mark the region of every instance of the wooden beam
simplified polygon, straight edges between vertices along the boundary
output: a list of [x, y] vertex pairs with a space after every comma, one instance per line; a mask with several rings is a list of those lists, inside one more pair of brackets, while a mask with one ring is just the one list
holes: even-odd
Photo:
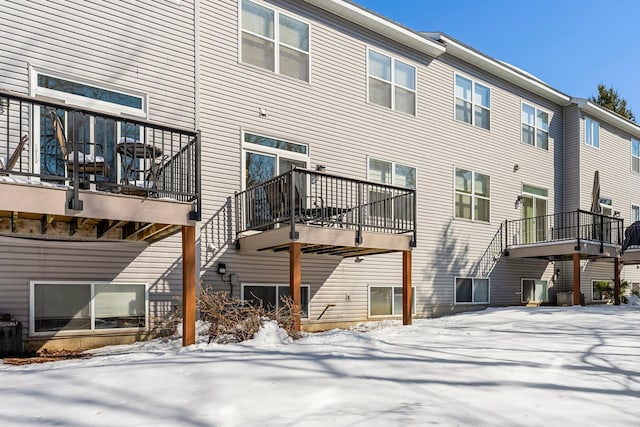
[[292, 242], [289, 246], [289, 250], [290, 258], [289, 262], [290, 274], [289, 282], [290, 294], [293, 300], [294, 306], [293, 320], [294, 322], [294, 330], [299, 332], [301, 329], [300, 312], [301, 314], [301, 244], [298, 242]]
[[614, 260], [614, 305], [620, 305], [620, 297], [621, 279], [620, 281], [621, 266], [620, 257], [616, 257]]
[[573, 257], [573, 305], [580, 305], [581, 299], [580, 283], [581, 279], [580, 264], [580, 254], [574, 252]]
[[403, 286], [402, 291], [402, 305], [403, 325], [412, 325], [412, 319], [412, 279], [411, 275], [412, 267], [412, 251], [402, 251], [403, 269], [403, 273], [402, 282]]
[[96, 229], [97, 238], [101, 238], [110, 231], [116, 228], [125, 222], [114, 220], [102, 220], [97, 224]]
[[13, 211], [11, 214], [11, 231], [12, 233], [16, 233], [17, 232], [18, 224], [18, 213], [17, 211]]
[[154, 225], [154, 223], [130, 222], [123, 226], [122, 234], [122, 238], [128, 240], [139, 240], [138, 238], [139, 234], [146, 230]]
[[88, 223], [89, 219], [90, 218], [73, 217], [70, 222], [69, 230], [70, 236], [71, 236], [75, 235], [77, 231], [81, 229]]
[[55, 215], [52, 215], [46, 214], [42, 216], [41, 221], [41, 234], [46, 234], [46, 233], [55, 219]]
[[148, 228], [142, 232], [138, 236], [138, 240], [143, 241], [150, 240], [154, 236], [158, 234], [163, 232], [169, 228], [170, 228], [174, 225], [168, 224], [153, 224], [153, 226]]
[[196, 316], [196, 251], [195, 226], [182, 226], [182, 258], [183, 262], [182, 269], [182, 276], [183, 284], [182, 288], [183, 310], [183, 346], [195, 344], [195, 340], [196, 334], [195, 330]]

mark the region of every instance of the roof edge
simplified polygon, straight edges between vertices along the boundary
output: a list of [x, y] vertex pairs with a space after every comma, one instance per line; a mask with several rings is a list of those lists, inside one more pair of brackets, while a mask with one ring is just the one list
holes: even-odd
[[626, 132], [637, 138], [640, 138], [640, 126], [622, 116], [584, 98], [572, 98], [572, 103], [576, 104], [580, 109], [589, 114]]

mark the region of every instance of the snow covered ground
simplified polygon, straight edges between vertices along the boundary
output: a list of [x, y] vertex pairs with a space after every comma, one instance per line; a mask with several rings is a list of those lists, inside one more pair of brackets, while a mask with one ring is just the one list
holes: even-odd
[[93, 358], [26, 366], [0, 365], [0, 425], [111, 426], [338, 426], [451, 425], [640, 426], [640, 306], [624, 305], [558, 308], [504, 308], [427, 320], [418, 320], [408, 328], [389, 322], [357, 331], [333, 330], [289, 343], [271, 323], [251, 342], [232, 345], [199, 344], [182, 349], [178, 338], [100, 349]]

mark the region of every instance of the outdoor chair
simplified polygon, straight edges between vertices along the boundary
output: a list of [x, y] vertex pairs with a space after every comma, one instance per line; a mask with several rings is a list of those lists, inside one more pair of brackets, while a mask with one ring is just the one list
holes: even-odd
[[7, 159], [6, 166], [4, 163], [4, 159], [0, 159], [0, 169], [3, 169], [7, 171], [12, 171], [15, 166], [18, 162], [21, 156], [22, 151], [26, 148], [26, 145], [28, 141], [28, 135], [25, 134], [21, 137], [20, 141], [11, 156]]

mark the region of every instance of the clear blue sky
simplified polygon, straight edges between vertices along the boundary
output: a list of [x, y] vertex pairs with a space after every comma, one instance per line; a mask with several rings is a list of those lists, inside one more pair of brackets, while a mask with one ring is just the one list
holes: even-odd
[[597, 86], [600, 82], [614, 87], [626, 101], [636, 117], [640, 118], [640, 0], [536, 0], [532, 1], [510, 0], [354, 0], [359, 4], [388, 18], [418, 31], [440, 31], [494, 58], [508, 62], [536, 76], [557, 89], [571, 96], [585, 98], [596, 94]]

